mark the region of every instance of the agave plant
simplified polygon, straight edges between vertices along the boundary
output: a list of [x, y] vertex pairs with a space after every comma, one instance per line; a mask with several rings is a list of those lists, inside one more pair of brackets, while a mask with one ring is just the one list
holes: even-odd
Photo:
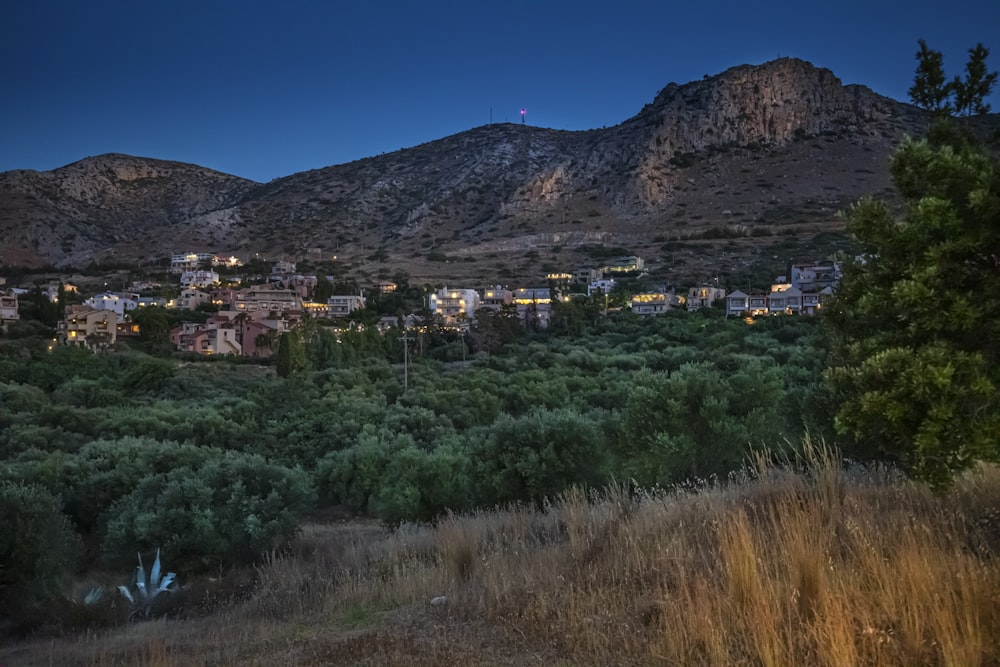
[[103, 598], [105, 590], [102, 586], [96, 586], [86, 593], [83, 599], [83, 605], [92, 606], [100, 603]]
[[150, 618], [155, 600], [162, 593], [168, 593], [173, 591], [175, 573], [171, 572], [161, 577], [160, 551], [157, 549], [156, 557], [148, 576], [145, 570], [140, 553], [138, 558], [139, 562], [136, 573], [134, 594], [126, 585], [119, 585], [119, 590], [122, 594], [133, 606], [132, 616], [140, 615], [144, 618]]

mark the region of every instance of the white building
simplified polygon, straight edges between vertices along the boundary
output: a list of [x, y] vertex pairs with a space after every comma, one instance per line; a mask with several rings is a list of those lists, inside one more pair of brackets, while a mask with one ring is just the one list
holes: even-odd
[[215, 256], [211, 253], [189, 253], [173, 255], [171, 261], [170, 272], [179, 274], [188, 271], [197, 269], [204, 262], [214, 262]]
[[632, 296], [631, 301], [631, 309], [633, 313], [640, 315], [657, 315], [662, 314], [673, 308], [678, 308], [682, 306], [684, 302], [684, 298], [677, 295], [672, 292], [654, 292], [637, 294]]
[[84, 301], [83, 305], [96, 310], [106, 310], [115, 312], [119, 319], [123, 318], [125, 314], [135, 309], [139, 306], [139, 295], [134, 293], [121, 293], [106, 292], [95, 295]]
[[297, 270], [296, 263], [282, 260], [275, 263], [272, 267], [272, 275], [290, 275], [295, 274]]
[[478, 291], [471, 289], [451, 289], [443, 288], [430, 296], [429, 307], [433, 315], [442, 317], [447, 324], [453, 324], [463, 321], [473, 321], [475, 310], [479, 307], [480, 301]]
[[842, 272], [839, 263], [831, 262], [829, 263], [795, 264], [791, 266], [791, 285], [803, 292], [818, 292], [828, 287], [836, 289], [842, 277]]
[[356, 311], [364, 308], [366, 303], [364, 296], [356, 295], [337, 295], [329, 297], [327, 304], [327, 312], [330, 317], [344, 317]]
[[17, 294], [12, 291], [0, 291], [0, 325], [19, 319], [18, 302]]
[[189, 310], [195, 310], [199, 305], [211, 303], [211, 298], [209, 294], [193, 288], [188, 288], [181, 291], [179, 295], [173, 302], [173, 307]]
[[587, 291], [587, 295], [591, 296], [596, 292], [603, 294], [609, 294], [615, 286], [615, 280], [611, 278], [599, 279], [588, 284]]
[[710, 307], [718, 301], [723, 301], [726, 297], [726, 293], [724, 289], [719, 287], [705, 286], [691, 287], [688, 292], [687, 301], [687, 309], [690, 311], [695, 311], [705, 307]]
[[217, 272], [210, 270], [197, 269], [185, 271], [181, 274], [180, 280], [180, 284], [185, 287], [207, 287], [219, 284], [220, 278]]

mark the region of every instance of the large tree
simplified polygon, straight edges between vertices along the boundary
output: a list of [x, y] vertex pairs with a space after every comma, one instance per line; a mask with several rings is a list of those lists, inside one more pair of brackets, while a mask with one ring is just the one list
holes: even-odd
[[986, 62], [990, 51], [980, 43], [973, 48], [969, 50], [970, 57], [966, 67], [966, 76], [964, 80], [956, 77], [952, 83], [955, 97], [955, 112], [960, 115], [964, 112], [967, 115], [978, 115], [990, 113], [991, 107], [985, 100], [990, 94], [997, 80], [997, 72], [988, 72]]
[[915, 54], [918, 62], [913, 84], [907, 93], [914, 104], [940, 115], [977, 115], [990, 113], [991, 107], [986, 101], [997, 81], [997, 73], [988, 71], [986, 62], [990, 51], [980, 43], [969, 49], [969, 60], [966, 65], [965, 79], [955, 76], [950, 82], [945, 75], [942, 52], [928, 48], [925, 40], [919, 39], [920, 50]]
[[834, 426], [845, 439], [848, 451], [857, 458], [890, 460], [915, 476], [943, 486], [953, 474], [981, 460], [997, 460], [1000, 444], [1000, 168], [996, 158], [946, 120], [936, 123], [925, 140], [906, 140], [891, 160], [891, 173], [905, 204], [900, 216], [884, 202], [868, 198], [855, 205], [848, 214], [848, 228], [860, 244], [863, 254], [848, 269], [830, 314], [835, 340], [835, 362], [827, 374], [840, 398]]
[[917, 41], [921, 49], [916, 54], [918, 65], [913, 85], [908, 91], [911, 101], [918, 106], [939, 113], [950, 114], [952, 109], [950, 101], [952, 90], [952, 84], [948, 82], [944, 70], [942, 52], [929, 49], [925, 40], [921, 39]]

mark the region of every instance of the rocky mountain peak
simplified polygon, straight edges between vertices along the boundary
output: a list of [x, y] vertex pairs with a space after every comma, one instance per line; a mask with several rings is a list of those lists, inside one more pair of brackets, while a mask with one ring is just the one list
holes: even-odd
[[471, 264], [484, 258], [605, 243], [640, 251], [663, 246], [661, 239], [687, 239], [722, 233], [757, 239], [781, 234], [782, 225], [840, 227], [835, 210], [859, 196], [888, 188], [887, 156], [904, 134], [919, 134], [929, 119], [921, 110], [878, 95], [861, 86], [844, 86], [831, 71], [798, 59], [784, 58], [759, 65], [742, 65], [696, 82], [666, 85], [638, 114], [613, 127], [584, 131], [562, 131], [508, 123], [486, 125], [400, 151], [292, 175], [264, 185], [190, 165], [111, 154], [84, 160], [50, 172], [8, 172], [0, 175], [0, 231], [8, 240], [0, 250], [0, 263], [75, 262], [109, 253], [117, 257], [166, 253], [182, 245], [185, 249], [292, 256], [313, 252], [358, 256], [377, 247], [406, 264], [414, 274], [441, 275], [456, 268], [417, 261], [426, 256], [453, 256]]

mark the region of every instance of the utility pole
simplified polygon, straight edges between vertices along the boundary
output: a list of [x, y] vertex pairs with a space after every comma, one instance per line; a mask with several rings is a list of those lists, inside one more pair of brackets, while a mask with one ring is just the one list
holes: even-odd
[[404, 350], [404, 394], [408, 388], [408, 341], [414, 340], [407, 333], [404, 328], [403, 335], [398, 339], [403, 342]]

